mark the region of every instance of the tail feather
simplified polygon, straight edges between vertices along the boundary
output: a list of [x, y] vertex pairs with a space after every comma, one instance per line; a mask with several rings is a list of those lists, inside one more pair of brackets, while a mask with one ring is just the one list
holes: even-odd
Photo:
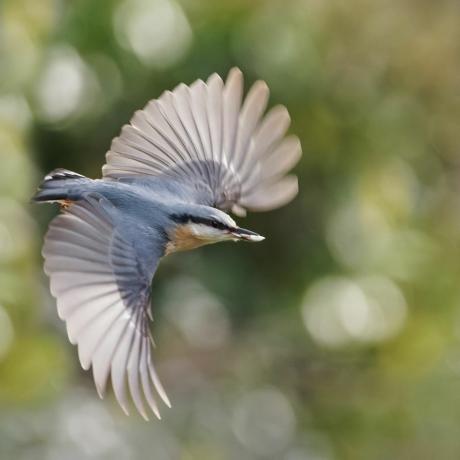
[[86, 177], [75, 172], [61, 168], [57, 168], [52, 171], [46, 175], [44, 179], [44, 183], [46, 182], [53, 181], [53, 182], [61, 180], [70, 179], [87, 179]]
[[83, 189], [82, 186], [92, 180], [80, 174], [64, 169], [55, 169], [45, 176], [32, 200], [36, 202], [75, 201], [81, 198]]

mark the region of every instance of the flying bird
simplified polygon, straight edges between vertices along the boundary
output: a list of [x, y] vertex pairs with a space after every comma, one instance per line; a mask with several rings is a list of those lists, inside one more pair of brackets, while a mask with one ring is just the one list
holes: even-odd
[[243, 76], [239, 69], [233, 68], [225, 82], [215, 73], [205, 82], [199, 79], [189, 86], [180, 83], [173, 91], [166, 91], [137, 112], [112, 142], [102, 169], [102, 178], [93, 180], [65, 169], [57, 169], [46, 175], [33, 199], [37, 202], [58, 202], [62, 211], [50, 224], [43, 247], [44, 271], [49, 276], [51, 293], [56, 298], [59, 317], [65, 321], [70, 342], [77, 345], [80, 363], [85, 370], [92, 368], [96, 388], [102, 399], [110, 376], [115, 397], [127, 415], [130, 397], [141, 416], [148, 420], [149, 408], [160, 419], [157, 394], [169, 408], [170, 403], [154, 367], [152, 340], [149, 325], [152, 280], [161, 259], [168, 254], [222, 241], [263, 241], [262, 235], [238, 226], [228, 212], [241, 217], [248, 211], [265, 211], [279, 207], [290, 201], [298, 192], [297, 177], [287, 174], [300, 159], [301, 148], [297, 136], [285, 136], [291, 120], [284, 106], [275, 106], [265, 114], [269, 93], [267, 85], [262, 81], [256, 81], [243, 101]]

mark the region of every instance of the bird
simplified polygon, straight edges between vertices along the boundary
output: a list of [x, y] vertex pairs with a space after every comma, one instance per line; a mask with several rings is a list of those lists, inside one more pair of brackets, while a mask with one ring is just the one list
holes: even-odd
[[160, 261], [167, 255], [213, 243], [228, 241], [260, 242], [265, 238], [253, 231], [239, 227], [231, 216], [244, 217], [247, 211], [267, 211], [289, 203], [298, 194], [298, 178], [289, 172], [300, 160], [302, 153], [299, 137], [287, 133], [290, 123], [289, 113], [283, 105], [276, 105], [267, 111], [269, 88], [263, 80], [256, 80], [244, 98], [244, 79], [241, 70], [232, 67], [225, 81], [215, 72], [206, 81], [199, 79], [188, 86], [183, 83], [152, 100], [141, 110], [136, 111], [130, 121], [112, 141], [100, 179], [91, 179], [66, 169], [56, 169], [45, 176], [32, 200], [38, 203], [59, 203], [61, 212], [50, 222], [43, 244], [44, 271], [50, 280], [50, 292], [56, 299], [58, 315], [65, 322], [70, 343], [77, 345], [79, 360], [83, 369], [92, 371], [97, 392], [103, 399], [110, 378], [114, 395], [122, 410], [128, 415], [132, 404], [146, 421], [152, 412], [160, 419], [158, 397], [169, 407], [172, 407], [154, 366], [154, 341], [150, 330], [151, 310], [151, 284]]

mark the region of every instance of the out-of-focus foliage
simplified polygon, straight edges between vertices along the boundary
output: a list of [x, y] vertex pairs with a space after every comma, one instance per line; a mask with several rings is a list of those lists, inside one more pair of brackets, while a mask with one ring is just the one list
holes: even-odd
[[[460, 173], [460, 8], [457, 1], [399, 0], [200, 1], [196, 0], [39, 0], [3, 0], [0, 9], [0, 459], [89, 459], [98, 458], [174, 460], [263, 459], [303, 460], [366, 459], [458, 459], [460, 455]], [[285, 103], [292, 116], [292, 131], [299, 135], [305, 154], [298, 168], [302, 193], [292, 204], [276, 212], [249, 216], [244, 225], [268, 236], [260, 245], [219, 245], [169, 258], [162, 265], [154, 282], [154, 327], [159, 371], [174, 405], [162, 411], [164, 421], [145, 423], [135, 416], [126, 419], [110, 397], [99, 402], [89, 373], [80, 372], [75, 350], [68, 344], [41, 268], [40, 247], [46, 225], [56, 211], [48, 207], [33, 207], [27, 202], [44, 172], [62, 166], [97, 178], [111, 139], [136, 109], [166, 89], [217, 72], [224, 76], [233, 65], [241, 67], [249, 83], [262, 77], [272, 89], [271, 103]]]

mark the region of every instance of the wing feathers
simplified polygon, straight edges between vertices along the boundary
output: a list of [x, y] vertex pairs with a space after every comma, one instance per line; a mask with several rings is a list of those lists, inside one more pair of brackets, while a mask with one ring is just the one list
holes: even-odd
[[148, 349], [150, 346], [149, 337], [143, 337], [142, 340], [140, 362], [139, 366], [139, 370], [141, 378], [141, 382], [144, 394], [147, 402], [150, 408], [155, 415], [159, 418], [161, 418], [159, 412], [152, 390], [150, 376], [148, 372], [148, 360], [149, 358]]
[[135, 333], [133, 339], [134, 339], [131, 346], [131, 350], [128, 362], [127, 370], [128, 372], [128, 382], [133, 400], [134, 403], [138, 411], [143, 417], [144, 419], [148, 420], [143, 400], [139, 383], [140, 350], [142, 343], [141, 339], [141, 335]]
[[159, 417], [159, 412], [152, 389], [156, 388], [158, 395], [169, 405], [168, 400], [154, 370], [148, 326], [148, 311], [150, 304], [150, 281], [156, 268], [160, 254], [147, 273], [139, 264], [134, 247], [117, 232], [100, 203], [101, 198], [88, 197], [87, 201], [79, 202], [71, 206], [68, 211], [56, 218], [52, 223], [46, 237], [43, 252], [45, 260], [45, 272], [50, 276], [51, 292], [56, 297], [59, 316], [65, 320], [70, 341], [78, 346], [79, 359], [84, 369], [92, 368], [97, 391], [103, 397], [110, 373], [115, 396], [123, 410], [128, 414], [127, 380], [132, 400], [143, 417], [148, 419], [145, 404]]
[[274, 207], [279, 207], [289, 202], [298, 192], [298, 181], [296, 176], [289, 175], [274, 183], [268, 185], [256, 190], [251, 193], [241, 201], [242, 206], [245, 206], [258, 211], [265, 211]]
[[[172, 91], [165, 91], [159, 99], [150, 101], [143, 110], [135, 112], [130, 125], [123, 128], [119, 138], [114, 139], [103, 170], [104, 177], [115, 178], [127, 176], [179, 175], [180, 179], [198, 187], [200, 183], [209, 186], [209, 195], [198, 194], [196, 198], [197, 202], [244, 214], [246, 208], [253, 210], [268, 210], [288, 202], [296, 193], [293, 179], [285, 179], [284, 175], [298, 162], [301, 153], [299, 144], [284, 145], [284, 137], [290, 123], [290, 118], [285, 106], [276, 106], [264, 116], [270, 91], [264, 81], [258, 81], [252, 86], [243, 102], [243, 75], [239, 69], [231, 69], [225, 84], [217, 74], [211, 74], [206, 83], [199, 79], [190, 86], [180, 84]], [[262, 196], [271, 191], [277, 192], [272, 196]]]
[[268, 86], [263, 81], [257, 81], [250, 90], [246, 98], [240, 113], [238, 123], [238, 132], [234, 156], [235, 158], [234, 163], [237, 170], [238, 170], [245, 158], [245, 155], [249, 148], [251, 137], [256, 129], [260, 119], [266, 107], [268, 101], [269, 91]]
[[223, 81], [218, 75], [214, 73], [209, 78], [207, 82], [207, 89], [206, 87], [207, 94], [206, 98], [207, 104], [207, 119], [209, 127], [211, 140], [211, 149], [213, 157], [220, 161], [222, 153], [223, 134], [222, 131], [223, 116], [222, 107], [222, 101]]
[[247, 159], [260, 159], [265, 154], [270, 151], [271, 147], [285, 135], [290, 123], [290, 118], [287, 109], [283, 106], [276, 106], [270, 110], [255, 132], [251, 143], [251, 147], [246, 158]]
[[244, 187], [241, 193], [246, 196], [255, 189], [259, 187], [262, 188], [268, 182], [272, 183], [282, 179], [287, 172], [300, 160], [301, 152], [300, 142], [296, 136], [288, 136], [282, 140], [266, 158], [264, 169], [258, 168], [254, 166], [251, 173], [247, 177]]

